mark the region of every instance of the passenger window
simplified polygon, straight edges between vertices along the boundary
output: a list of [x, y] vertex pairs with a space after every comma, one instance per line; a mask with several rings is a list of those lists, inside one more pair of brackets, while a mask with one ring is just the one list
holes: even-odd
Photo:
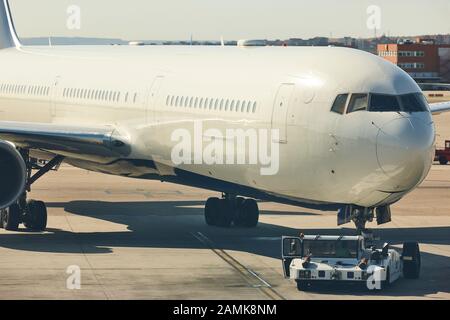
[[332, 107], [331, 110], [332, 111], [339, 114], [344, 114], [345, 112], [346, 105], [348, 98], [349, 94], [342, 94], [338, 95], [334, 102]]
[[401, 111], [400, 105], [398, 100], [396, 96], [390, 95], [372, 94], [370, 98], [370, 104], [369, 111], [374, 112], [397, 112]]
[[364, 111], [368, 109], [368, 95], [366, 94], [352, 94], [347, 112], [348, 113], [350, 113], [360, 111]]

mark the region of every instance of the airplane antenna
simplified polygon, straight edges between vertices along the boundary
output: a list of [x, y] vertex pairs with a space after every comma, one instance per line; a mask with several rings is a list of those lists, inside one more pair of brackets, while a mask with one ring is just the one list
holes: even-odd
[[225, 45], [224, 39], [222, 35], [221, 37], [221, 46], [224, 47]]
[[52, 47], [52, 41], [50, 36], [48, 39], [49, 47]]

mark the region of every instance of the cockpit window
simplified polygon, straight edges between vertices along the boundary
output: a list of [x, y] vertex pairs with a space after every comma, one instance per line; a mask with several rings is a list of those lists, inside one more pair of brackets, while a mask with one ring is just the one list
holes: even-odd
[[428, 104], [423, 94], [419, 93], [413, 93], [411, 94], [402, 95], [399, 97], [402, 107], [402, 111], [407, 112], [424, 112], [428, 111]]
[[368, 94], [352, 94], [351, 98], [347, 112], [348, 113], [350, 113], [358, 111], [363, 111], [368, 109]]
[[391, 95], [371, 94], [370, 101], [369, 111], [376, 112], [397, 112], [401, 111], [401, 109], [399, 101], [396, 96]]
[[349, 94], [341, 94], [337, 96], [332, 107], [331, 111], [335, 112], [339, 114], [344, 114], [347, 101]]
[[[347, 114], [353, 112], [367, 110], [371, 112], [406, 112], [410, 113], [415, 112], [428, 112], [429, 110], [427, 101], [422, 93], [414, 93], [402, 95], [392, 95], [371, 93], [373, 94], [352, 94], [350, 100], [347, 110]], [[337, 97], [333, 105], [332, 111], [339, 113], [343, 113], [345, 109], [345, 103], [348, 99], [348, 93]]]

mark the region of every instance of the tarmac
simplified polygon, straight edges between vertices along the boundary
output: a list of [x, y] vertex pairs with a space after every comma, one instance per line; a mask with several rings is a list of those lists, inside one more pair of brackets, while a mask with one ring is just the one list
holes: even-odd
[[[35, 184], [31, 197], [46, 201], [49, 213], [48, 230], [42, 233], [27, 232], [24, 228], [18, 232], [0, 231], [0, 299], [271, 299], [450, 299], [450, 166], [436, 165], [422, 186], [393, 207], [393, 221], [382, 227], [370, 225], [382, 239], [398, 245], [407, 240], [419, 240], [424, 261], [420, 280], [400, 280], [382, 292], [369, 292], [365, 288], [344, 286], [317, 288], [307, 292], [298, 292], [294, 282], [283, 278], [280, 256], [280, 236], [285, 235], [298, 235], [301, 231], [311, 234], [350, 234], [354, 232], [352, 223], [337, 229], [335, 212], [321, 212], [271, 203], [260, 203], [261, 214], [260, 225], [255, 229], [224, 229], [205, 226], [202, 207], [206, 198], [216, 194], [201, 190], [152, 181], [130, 180], [124, 178], [102, 175], [64, 166], [57, 172], [52, 172]], [[80, 289], [74, 288], [73, 281], [66, 285], [73, 269], [79, 267], [81, 275]]]

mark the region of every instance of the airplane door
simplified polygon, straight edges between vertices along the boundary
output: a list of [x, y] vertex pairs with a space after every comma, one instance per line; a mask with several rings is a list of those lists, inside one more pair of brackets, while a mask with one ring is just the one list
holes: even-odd
[[290, 101], [294, 91], [295, 85], [293, 84], [282, 84], [279, 89], [276, 97], [273, 109], [272, 122], [272, 129], [279, 130], [279, 143], [287, 143], [287, 117], [289, 106]]
[[164, 80], [164, 76], [158, 76], [154, 81], [151, 87], [148, 99], [147, 108], [147, 123], [155, 121], [157, 108], [157, 101], [159, 94], [161, 88]]

